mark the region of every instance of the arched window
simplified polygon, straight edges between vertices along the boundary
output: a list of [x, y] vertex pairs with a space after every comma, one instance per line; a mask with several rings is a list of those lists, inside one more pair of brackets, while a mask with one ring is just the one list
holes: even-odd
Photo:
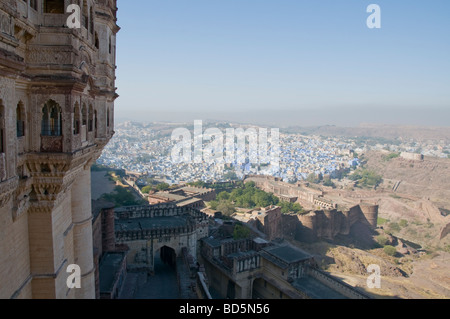
[[108, 107], [107, 109], [107, 127], [111, 126], [110, 125], [110, 112]]
[[42, 136], [62, 136], [62, 117], [61, 108], [54, 100], [49, 100], [44, 106], [42, 110], [42, 128], [41, 132]]
[[83, 103], [82, 110], [82, 125], [85, 126], [87, 125], [87, 109], [86, 104]]
[[95, 34], [94, 39], [95, 37], [94, 43], [96, 48], [99, 49], [99, 41], [98, 34], [96, 31]]
[[78, 103], [79, 102], [75, 103], [74, 111], [73, 124], [73, 134], [76, 135], [80, 134], [80, 109]]
[[113, 53], [112, 52], [112, 38], [110, 35], [109, 40], [109, 54]]
[[43, 5], [44, 3], [44, 13], [62, 14], [66, 13], [65, 12], [64, 0], [44, 0]]
[[5, 108], [4, 108], [2, 100], [0, 100], [0, 153], [5, 153], [5, 135], [4, 131], [5, 125]]
[[17, 137], [20, 137], [18, 138], [25, 136], [25, 113], [24, 106], [22, 102], [19, 102], [16, 109], [16, 113], [17, 133]]
[[30, 0], [30, 7], [35, 10], [37, 10], [37, 0]]
[[93, 131], [94, 119], [94, 113], [92, 105], [89, 105], [89, 114], [88, 127], [88, 131], [91, 132]]
[[91, 5], [90, 12], [90, 30], [91, 34], [94, 34], [94, 13], [93, 8]]

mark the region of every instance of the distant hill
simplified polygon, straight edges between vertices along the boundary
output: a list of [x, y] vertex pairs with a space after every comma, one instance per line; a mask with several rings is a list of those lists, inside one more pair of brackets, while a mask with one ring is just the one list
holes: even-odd
[[346, 137], [376, 137], [395, 140], [399, 138], [404, 139], [414, 139], [418, 141], [437, 140], [442, 140], [446, 143], [450, 143], [450, 127], [434, 127], [412, 126], [380, 125], [372, 124], [363, 124], [357, 127], [342, 127], [330, 125], [322, 126], [305, 127], [297, 126], [292, 126], [282, 130], [287, 133], [299, 133], [307, 135], [339, 136]]
[[370, 151], [364, 154], [367, 168], [375, 171], [386, 179], [393, 181], [400, 181], [396, 192], [415, 196], [421, 198], [425, 197], [436, 203], [441, 207], [450, 209], [450, 189], [449, 185], [450, 175], [450, 159], [430, 157], [425, 157], [423, 161], [413, 161], [404, 159], [400, 157], [392, 159], [388, 161], [384, 160], [385, 156], [384, 152]]

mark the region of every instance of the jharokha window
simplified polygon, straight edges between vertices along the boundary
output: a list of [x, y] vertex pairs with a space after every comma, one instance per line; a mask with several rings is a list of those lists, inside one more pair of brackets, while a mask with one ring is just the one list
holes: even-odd
[[78, 105], [78, 103], [76, 103], [74, 109], [74, 113], [73, 130], [73, 134], [76, 135], [80, 134], [80, 109]]
[[64, 14], [65, 13], [65, 9], [64, 0], [44, 0], [44, 13], [60, 14]]
[[85, 126], [87, 125], [87, 109], [86, 104], [83, 103], [82, 112], [82, 125]]
[[93, 131], [94, 117], [94, 113], [92, 105], [89, 105], [89, 114], [88, 127], [88, 131], [91, 132]]
[[42, 136], [62, 136], [62, 115], [61, 108], [54, 100], [49, 100], [44, 106], [42, 110], [42, 133], [41, 131]]

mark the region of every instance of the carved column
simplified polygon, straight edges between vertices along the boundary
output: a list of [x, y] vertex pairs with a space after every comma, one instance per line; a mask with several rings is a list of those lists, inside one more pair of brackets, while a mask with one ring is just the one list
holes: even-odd
[[90, 178], [90, 170], [83, 169], [75, 181], [72, 190], [72, 199], [71, 210], [72, 208], [73, 235], [74, 263], [81, 267], [81, 289], [76, 289], [75, 296], [78, 299], [95, 299], [95, 277], [93, 257], [92, 221]]

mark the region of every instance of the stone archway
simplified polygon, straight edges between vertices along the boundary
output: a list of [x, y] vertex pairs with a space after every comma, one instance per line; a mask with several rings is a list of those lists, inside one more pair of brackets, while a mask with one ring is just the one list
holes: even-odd
[[147, 275], [138, 285], [135, 293], [134, 298], [139, 299], [179, 299], [180, 297], [177, 274], [176, 263], [176, 250], [166, 245], [154, 250], [153, 259], [152, 272]]
[[253, 280], [252, 287], [252, 294], [251, 298], [254, 299], [264, 299], [265, 297], [266, 296], [262, 293], [260, 292], [267, 289], [267, 283], [264, 279], [260, 278], [256, 278]]
[[174, 249], [170, 247], [166, 246], [164, 246], [160, 248], [160, 258], [163, 263], [168, 265], [172, 267], [175, 267], [176, 263], [176, 253]]

